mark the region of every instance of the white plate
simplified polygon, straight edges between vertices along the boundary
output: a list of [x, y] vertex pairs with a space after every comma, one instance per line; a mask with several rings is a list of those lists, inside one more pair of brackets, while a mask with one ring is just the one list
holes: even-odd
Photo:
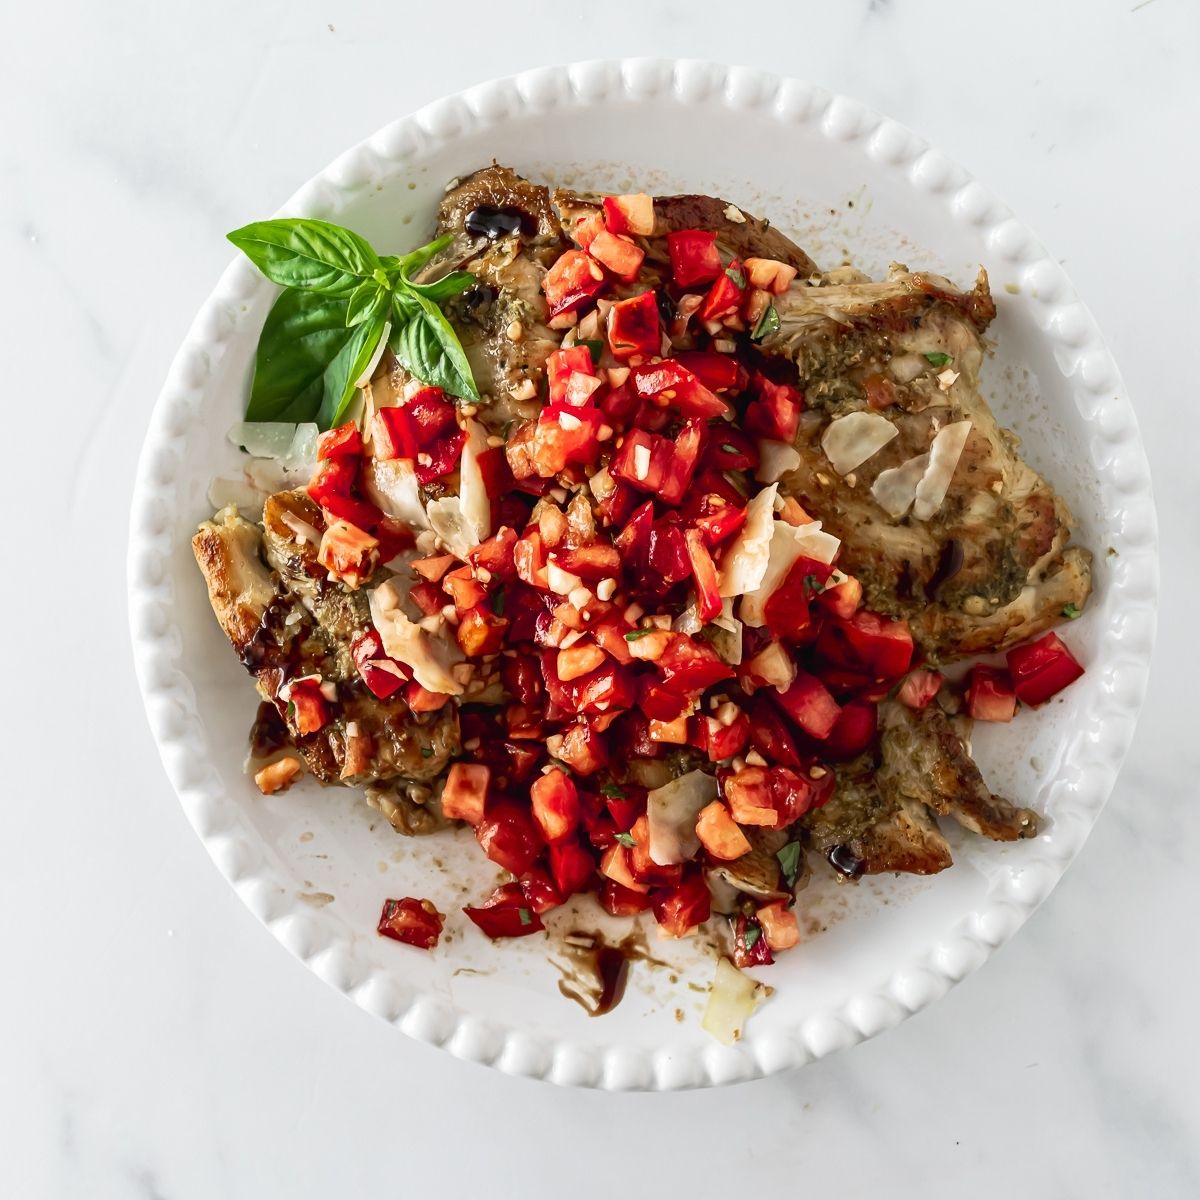
[[[821, 264], [836, 265], [845, 249], [870, 272], [899, 257], [966, 283], [986, 264], [997, 298], [996, 351], [983, 380], [1000, 418], [1024, 437], [1026, 453], [1066, 497], [1079, 518], [1078, 540], [1095, 550], [1095, 597], [1068, 635], [1088, 674], [1045, 711], [977, 731], [977, 754], [992, 786], [1047, 815], [1038, 839], [1005, 846], [951, 832], [956, 866], [934, 879], [873, 880], [851, 887], [823, 876], [801, 899], [813, 936], [762, 974], [777, 992], [749, 1023], [743, 1042], [725, 1049], [705, 1036], [698, 1023], [713, 965], [698, 945], [653, 943], [678, 973], [635, 965], [624, 1003], [597, 1020], [561, 997], [543, 936], [492, 945], [459, 912], [495, 876], [467, 835], [403, 840], [352, 792], [307, 786], [264, 799], [241, 771], [256, 694], [214, 622], [189, 546], [211, 476], [235, 465], [222, 433], [241, 413], [256, 338], [274, 291], [243, 258], [231, 265], [193, 323], [153, 413], [133, 503], [129, 565], [130, 617], [141, 688], [166, 769], [196, 830], [248, 906], [323, 979], [409, 1034], [509, 1072], [604, 1088], [681, 1088], [750, 1078], [806, 1062], [886, 1029], [942, 995], [1014, 933], [1054, 886], [1086, 837], [1113, 785], [1143, 696], [1155, 625], [1156, 533], [1148, 471], [1130, 402], [1093, 321], [1054, 259], [987, 189], [907, 130], [841, 97], [758, 72], [689, 62], [631, 61], [546, 69], [471, 89], [396, 122], [348, 152], [297, 192], [282, 213], [333, 218], [394, 253], [428, 238], [435, 202], [447, 181], [495, 158], [534, 178], [616, 190], [689, 190], [724, 195], [793, 232]], [[428, 895], [450, 916], [443, 946], [429, 955], [382, 939], [372, 932], [385, 896]]]

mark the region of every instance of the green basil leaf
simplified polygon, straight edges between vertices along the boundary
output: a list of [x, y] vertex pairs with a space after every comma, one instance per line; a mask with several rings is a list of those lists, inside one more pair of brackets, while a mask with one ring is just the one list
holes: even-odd
[[762, 936], [761, 927], [755, 923], [747, 923], [744, 929], [743, 937], [745, 949], [749, 952]]
[[637, 629], [625, 633], [623, 638], [627, 641], [636, 641], [650, 634], [659, 631], [654, 627]]
[[365, 278], [369, 278], [380, 264], [377, 254], [363, 238], [349, 230], [326, 221], [298, 218], [286, 218], [252, 223], [228, 234], [228, 239], [248, 256], [268, 279], [282, 286], [308, 290], [336, 298], [348, 298]]
[[454, 240], [454, 234], [446, 233], [423, 246], [400, 257], [389, 256], [384, 262], [385, 269], [395, 269], [404, 282], [410, 282], [411, 275], [426, 265], [443, 249]]
[[353, 334], [346, 326], [347, 302], [321, 297], [310, 292], [285, 290], [277, 298], [265, 322], [258, 344], [251, 395], [245, 414], [246, 421], [313, 421], [320, 409], [324, 391], [323, 374]]
[[452, 327], [434, 302], [416, 293], [405, 291], [394, 294], [394, 306], [396, 317], [391, 344], [394, 353], [408, 371], [426, 385], [440, 387], [443, 391], [460, 398], [478, 401], [479, 395], [465, 354]]
[[323, 378], [324, 392], [322, 403], [315, 420], [322, 430], [333, 428], [344, 420], [345, 414], [356, 392], [356, 382], [370, 363], [384, 331], [386, 320], [381, 314], [354, 327], [348, 340], [326, 370]]
[[454, 271], [433, 282], [419, 284], [406, 281], [406, 289], [435, 302], [444, 301], [460, 294], [475, 282], [475, 277], [472, 273], [464, 271]]
[[586, 346], [591, 357], [593, 368], [598, 368], [601, 356], [604, 349], [604, 342], [599, 339], [578, 339], [576, 344]]
[[925, 352], [923, 356], [933, 367], [942, 367], [953, 361], [952, 355], [942, 352]]
[[751, 341], [759, 342], [779, 330], [781, 324], [779, 315], [774, 305], [770, 303], [752, 332]]
[[378, 314], [387, 307], [391, 295], [374, 280], [365, 280], [351, 295], [347, 303], [346, 326], [352, 327]]
[[531, 924], [533, 919], [531, 909], [524, 907], [517, 909], [521, 926], [527, 926]]
[[604, 785], [601, 790], [603, 795], [608, 798], [621, 799], [625, 797], [624, 791], [615, 783], [610, 781]]
[[747, 286], [747, 279], [743, 272], [730, 266], [725, 268], [724, 273], [739, 289], [745, 289]]
[[790, 842], [781, 848], [776, 854], [785, 880], [789, 887], [794, 887], [800, 872], [802, 848], [800, 842]]
[[615, 840], [623, 846], [627, 848], [634, 848], [637, 844], [633, 836], [627, 832], [618, 832], [615, 836]]
[[1082, 614], [1080, 609], [1072, 602], [1068, 602], [1061, 610], [1063, 616], [1071, 620], [1079, 618]]

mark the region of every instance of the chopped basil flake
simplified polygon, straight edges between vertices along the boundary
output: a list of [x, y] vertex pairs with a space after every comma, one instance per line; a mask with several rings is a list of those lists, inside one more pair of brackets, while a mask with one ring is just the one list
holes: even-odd
[[648, 628], [636, 629], [628, 632], [624, 635], [625, 641], [635, 641], [641, 638], [657, 631], [654, 627]]
[[755, 945], [762, 935], [761, 927], [756, 923], [747, 922], [744, 931], [743, 937], [745, 948], [748, 952]]
[[598, 367], [604, 347], [603, 341], [598, 339], [580, 339], [575, 343], [578, 345], [583, 345], [587, 347], [591, 356], [593, 367]]
[[799, 874], [802, 850], [799, 842], [790, 842], [781, 848], [776, 854], [785, 880], [789, 888], [794, 886]]
[[1081, 610], [1072, 602], [1068, 602], [1062, 609], [1062, 615], [1067, 618], [1073, 620], [1081, 616]]
[[942, 367], [953, 361], [952, 355], [942, 352], [929, 352], [922, 355], [933, 367]]
[[807, 590], [814, 594], [819, 594], [826, 590], [824, 585], [815, 575], [809, 574], [804, 577], [804, 583]]
[[296, 714], [296, 707], [294, 701], [288, 700], [286, 708], [286, 716], [290, 719], [294, 718]]
[[492, 598], [492, 609], [495, 614], [500, 616], [504, 615], [506, 598], [504, 588], [500, 587]]
[[722, 443], [719, 448], [725, 452], [734, 455], [738, 455], [742, 453], [737, 447], [729, 443]]
[[532, 913], [529, 908], [522, 907], [518, 911], [520, 922], [522, 926], [527, 926], [531, 924], [533, 919]]
[[434, 751], [429, 747], [421, 747], [420, 752], [423, 758], [432, 758]]
[[725, 275], [739, 288], [744, 289], [747, 285], [747, 281], [745, 276], [741, 271], [736, 270], [731, 266], [725, 269]]
[[779, 315], [774, 305], [770, 303], [751, 334], [752, 341], [759, 342], [779, 330], [781, 324]]
[[626, 796], [621, 788], [615, 783], [610, 781], [603, 786], [602, 793], [605, 797], [616, 799], [622, 799]]
[[618, 832], [615, 836], [616, 841], [628, 848], [632, 848], [636, 846], [636, 841], [630, 833], [624, 832]]

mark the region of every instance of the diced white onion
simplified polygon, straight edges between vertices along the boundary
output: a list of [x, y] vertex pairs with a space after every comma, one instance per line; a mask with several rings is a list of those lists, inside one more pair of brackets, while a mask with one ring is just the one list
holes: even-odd
[[687, 861], [697, 852], [700, 844], [695, 832], [696, 819], [700, 811], [717, 796], [717, 784], [714, 776], [702, 770], [694, 770], [647, 793], [647, 817], [649, 836], [649, 858], [658, 865], [671, 865]]
[[971, 421], [962, 420], [943, 427], [936, 435], [930, 448], [928, 467], [916, 490], [913, 512], [914, 517], [919, 520], [927, 520], [939, 510], [945, 498], [971, 429]]
[[868, 460], [900, 433], [898, 428], [882, 414], [870, 412], [855, 412], [835, 419], [828, 425], [821, 437], [821, 446], [837, 474], [846, 475]]

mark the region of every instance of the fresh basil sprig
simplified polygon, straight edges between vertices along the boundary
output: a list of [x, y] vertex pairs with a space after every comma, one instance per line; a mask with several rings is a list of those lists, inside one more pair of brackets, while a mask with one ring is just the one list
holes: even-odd
[[289, 218], [253, 223], [227, 235], [270, 280], [285, 289], [276, 300], [260, 334], [247, 421], [315, 421], [323, 430], [341, 423], [353, 399], [356, 382], [370, 364], [390, 323], [389, 346], [406, 369], [417, 379], [463, 399], [478, 401], [479, 395], [466, 356], [452, 326], [437, 306], [474, 283], [471, 273], [457, 270], [429, 283], [412, 279], [452, 238], [447, 234], [403, 256], [380, 256], [361, 236], [334, 224], [314, 219]]

